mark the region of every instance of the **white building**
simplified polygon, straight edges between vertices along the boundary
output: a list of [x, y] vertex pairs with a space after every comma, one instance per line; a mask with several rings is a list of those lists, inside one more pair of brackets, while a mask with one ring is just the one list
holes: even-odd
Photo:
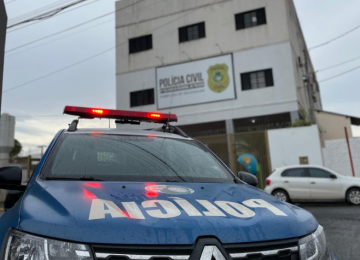
[[[310, 97], [315, 101], [314, 109], [322, 110], [319, 88], [316, 81], [304, 39], [293, 2], [288, 0], [158, 0], [123, 0], [116, 3], [116, 39], [117, 43], [116, 56], [117, 73], [116, 102], [117, 109], [129, 110], [170, 112], [177, 114], [179, 119], [178, 124], [190, 135], [201, 136], [249, 131], [255, 129], [271, 129], [289, 126], [298, 118], [300, 109], [308, 111], [310, 107]], [[313, 97], [309, 96], [308, 88], [303, 79], [308, 74], [313, 88]]]

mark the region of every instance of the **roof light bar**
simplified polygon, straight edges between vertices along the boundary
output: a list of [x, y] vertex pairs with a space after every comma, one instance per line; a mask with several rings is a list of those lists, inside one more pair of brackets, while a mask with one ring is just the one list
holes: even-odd
[[164, 123], [168, 122], [177, 122], [177, 116], [174, 114], [167, 114], [151, 112], [143, 112], [131, 111], [115, 110], [96, 108], [91, 108], [70, 106], [66, 106], [64, 110], [64, 114], [72, 115], [87, 119], [100, 118], [117, 119], [133, 121], [146, 122]]

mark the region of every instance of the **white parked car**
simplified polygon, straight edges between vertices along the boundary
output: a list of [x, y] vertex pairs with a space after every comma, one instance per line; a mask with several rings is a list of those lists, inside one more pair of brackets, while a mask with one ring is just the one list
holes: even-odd
[[276, 169], [266, 180], [266, 184], [265, 191], [279, 199], [279, 200], [288, 202], [291, 201], [326, 201], [345, 200], [350, 203], [356, 205], [360, 205], [360, 178], [345, 176], [327, 168], [321, 166], [305, 165], [301, 165], [297, 166], [287, 166]]

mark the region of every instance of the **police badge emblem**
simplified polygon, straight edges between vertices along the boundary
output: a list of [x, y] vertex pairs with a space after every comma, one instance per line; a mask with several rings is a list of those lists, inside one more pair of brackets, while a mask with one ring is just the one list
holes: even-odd
[[229, 67], [225, 64], [215, 64], [217, 65], [210, 66], [208, 70], [207, 69], [208, 75], [208, 85], [209, 87], [213, 92], [220, 93], [226, 90], [228, 87], [230, 83], [230, 78], [228, 72]]

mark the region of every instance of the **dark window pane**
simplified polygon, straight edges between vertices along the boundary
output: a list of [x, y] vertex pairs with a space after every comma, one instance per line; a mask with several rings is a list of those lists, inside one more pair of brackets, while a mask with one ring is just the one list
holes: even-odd
[[136, 37], [138, 38], [129, 39], [129, 52], [131, 53], [135, 53], [147, 50], [152, 49], [152, 35], [146, 35], [148, 36]]
[[179, 28], [179, 40], [180, 44], [182, 42], [186, 42], [187, 40], [187, 28], [185, 27], [181, 28]]
[[307, 177], [306, 170], [307, 169], [302, 168], [298, 168], [296, 169], [291, 169], [287, 170], [282, 173], [282, 177]]
[[312, 168], [310, 170], [309, 168], [310, 176], [310, 177], [315, 178], [331, 178], [330, 175], [332, 175], [328, 172], [320, 169]]
[[251, 89], [250, 82], [250, 73], [243, 73], [242, 75], [241, 73], [241, 78], [242, 90], [247, 90]]
[[206, 33], [205, 32], [205, 24], [203, 21], [202, 23], [191, 25], [179, 28], [179, 41], [180, 43], [188, 41], [196, 40], [201, 38], [205, 38]]
[[257, 25], [266, 24], [266, 17], [265, 8], [260, 8], [262, 9], [259, 9], [256, 11], [257, 15]]
[[266, 80], [266, 84], [267, 88], [269, 86], [274, 86], [273, 78], [272, 69], [268, 69], [266, 70], [265, 71]]
[[205, 38], [206, 36], [205, 27], [205, 23], [203, 22], [204, 23], [200, 23], [199, 26], [199, 38]]
[[146, 90], [145, 90], [133, 92], [130, 93], [130, 106], [133, 107], [145, 105], [154, 104], [154, 89], [148, 89]]
[[236, 26], [236, 30], [244, 29], [245, 28], [244, 21], [244, 14], [242, 13], [238, 14], [235, 15]]
[[250, 28], [258, 25], [265, 24], [266, 24], [266, 17], [265, 8], [261, 8], [261, 9], [254, 10], [242, 13], [236, 14], [235, 17], [236, 26], [236, 30], [238, 30], [246, 28]]

